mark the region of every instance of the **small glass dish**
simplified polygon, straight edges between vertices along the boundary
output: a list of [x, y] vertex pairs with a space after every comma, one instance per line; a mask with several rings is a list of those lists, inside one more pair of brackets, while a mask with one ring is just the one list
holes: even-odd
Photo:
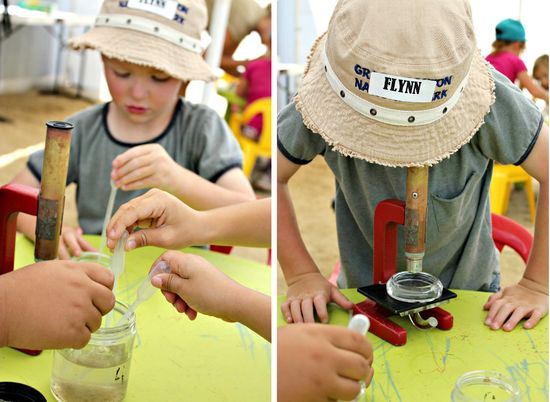
[[424, 272], [419, 272], [415, 273], [407, 271], [402, 271], [393, 275], [386, 284], [386, 288], [388, 295], [394, 299], [404, 302], [411, 303], [426, 303], [438, 299], [441, 295], [443, 290], [443, 286], [440, 280], [431, 274]]
[[80, 262], [93, 262], [98, 263], [106, 267], [111, 267], [111, 257], [105, 254], [98, 252], [91, 252], [87, 251], [82, 253], [78, 256], [72, 256], [72, 260]]
[[497, 402], [521, 402], [519, 385], [509, 376], [499, 372], [487, 370], [480, 370], [464, 373], [456, 382], [451, 395], [452, 402], [482, 402], [486, 401]]

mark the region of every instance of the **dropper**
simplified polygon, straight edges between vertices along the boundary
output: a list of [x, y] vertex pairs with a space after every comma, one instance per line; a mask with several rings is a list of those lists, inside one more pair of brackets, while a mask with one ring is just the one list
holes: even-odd
[[117, 188], [112, 179], [110, 182], [111, 190], [108, 202], [102, 230], [101, 238], [100, 242], [99, 253], [103, 253], [105, 247], [106, 241], [106, 231], [108, 223], [111, 217], [115, 199], [116, 198]]
[[166, 262], [161, 260], [155, 265], [149, 273], [143, 280], [140, 285], [136, 293], [136, 298], [132, 304], [131, 304], [126, 312], [119, 320], [116, 325], [119, 325], [127, 320], [135, 311], [139, 304], [149, 299], [158, 289], [154, 287], [151, 283], [151, 279], [155, 276], [159, 274], [166, 273], [170, 273], [171, 271], [170, 267]]
[[[365, 336], [368, 331], [370, 326], [370, 322], [369, 318], [365, 315], [361, 314], [357, 314], [352, 316], [348, 323], [348, 329], [349, 329], [362, 335]], [[361, 401], [366, 392], [366, 383], [362, 380], [359, 381], [360, 387], [360, 391], [356, 397], [354, 398], [352, 402], [357, 402]]]
[[[128, 232], [125, 230], [117, 241], [111, 261], [111, 269], [114, 275], [113, 292], [116, 298], [118, 280], [122, 274], [124, 270], [125, 266], [125, 252], [124, 248], [127, 240], [129, 236]], [[112, 311], [107, 314], [105, 323], [106, 327], [109, 327], [111, 322], [112, 316]]]

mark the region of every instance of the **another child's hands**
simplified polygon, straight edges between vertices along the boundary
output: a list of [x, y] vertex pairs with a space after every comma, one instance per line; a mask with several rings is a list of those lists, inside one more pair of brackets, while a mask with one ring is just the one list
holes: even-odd
[[59, 241], [59, 254], [58, 258], [63, 260], [71, 259], [72, 255], [77, 257], [84, 251], [97, 251], [94, 247], [84, 239], [83, 232], [81, 228], [74, 228], [67, 226], [63, 226], [61, 235]]
[[347, 400], [352, 400], [360, 391], [359, 380], [364, 380], [368, 386], [371, 382], [373, 374], [372, 362], [373, 358], [372, 346], [365, 337], [346, 328], [317, 324], [302, 324], [282, 327], [278, 329], [278, 402], [297, 402]]
[[[120, 207], [111, 219], [107, 227], [107, 244], [112, 250], [125, 229], [130, 233], [126, 246], [126, 250], [150, 245], [168, 248], [182, 248], [194, 244], [193, 236], [203, 229], [199, 221], [199, 213], [191, 208], [175, 197], [168, 193], [157, 189], [152, 189], [145, 194], [130, 201]], [[132, 233], [133, 229], [138, 226], [143, 229]]]
[[290, 280], [288, 284], [287, 299], [281, 306], [281, 310], [285, 319], [288, 323], [315, 322], [314, 315], [314, 310], [316, 311], [320, 321], [324, 323], [328, 322], [327, 303], [334, 302], [346, 309], [351, 309], [353, 305], [340, 291], [318, 272], [312, 272], [310, 273], [302, 274]]
[[492, 329], [496, 330], [501, 328], [506, 331], [512, 331], [521, 319], [529, 317], [522, 326], [527, 329], [533, 328], [548, 312], [548, 294], [543, 292], [540, 285], [533, 282], [527, 279], [523, 278], [519, 283], [508, 287], [490, 296], [483, 309], [489, 310], [485, 322]]
[[178, 312], [185, 312], [190, 319], [195, 319], [197, 312], [217, 317], [230, 322], [237, 321], [236, 313], [239, 309], [235, 304], [240, 302], [240, 295], [245, 288], [228, 277], [207, 261], [199, 256], [173, 251], [167, 251], [159, 257], [157, 261], [164, 260], [170, 267], [172, 273], [155, 275], [152, 279], [152, 284], [163, 291], [166, 300], [174, 306]]
[[174, 176], [181, 173], [180, 166], [172, 159], [161, 145], [157, 144], [146, 144], [133, 147], [127, 151], [117, 156], [112, 163], [113, 170], [111, 176], [116, 186], [126, 191], [148, 188], [159, 188], [169, 192], [173, 192], [171, 187], [177, 180]]
[[[115, 299], [112, 290], [114, 278], [112, 272], [97, 264], [55, 260], [37, 263], [4, 275], [0, 276], [0, 346], [5, 345], [15, 347], [36, 349], [81, 348], [87, 344], [92, 333], [101, 326], [101, 317], [107, 313], [114, 307]], [[5, 340], [1, 339], [5, 330]], [[2, 306], [4, 309], [2, 318]]]

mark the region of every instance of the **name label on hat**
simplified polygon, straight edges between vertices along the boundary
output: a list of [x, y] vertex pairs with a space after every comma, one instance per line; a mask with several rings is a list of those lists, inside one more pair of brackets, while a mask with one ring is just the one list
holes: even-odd
[[375, 72], [371, 72], [370, 77], [369, 94], [385, 98], [399, 101], [424, 103], [425, 102], [431, 102], [433, 97], [437, 81], [416, 79], [391, 75]]
[[178, 2], [174, 0], [128, 0], [127, 7], [141, 10], [153, 13], [164, 17], [169, 19], [173, 19], [177, 8]]

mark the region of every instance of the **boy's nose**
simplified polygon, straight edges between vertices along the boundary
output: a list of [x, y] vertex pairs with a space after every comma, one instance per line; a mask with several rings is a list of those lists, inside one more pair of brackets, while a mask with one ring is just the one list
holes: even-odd
[[144, 82], [141, 81], [143, 80], [135, 80], [131, 87], [131, 96], [136, 99], [142, 99], [146, 97], [147, 93], [147, 87]]

